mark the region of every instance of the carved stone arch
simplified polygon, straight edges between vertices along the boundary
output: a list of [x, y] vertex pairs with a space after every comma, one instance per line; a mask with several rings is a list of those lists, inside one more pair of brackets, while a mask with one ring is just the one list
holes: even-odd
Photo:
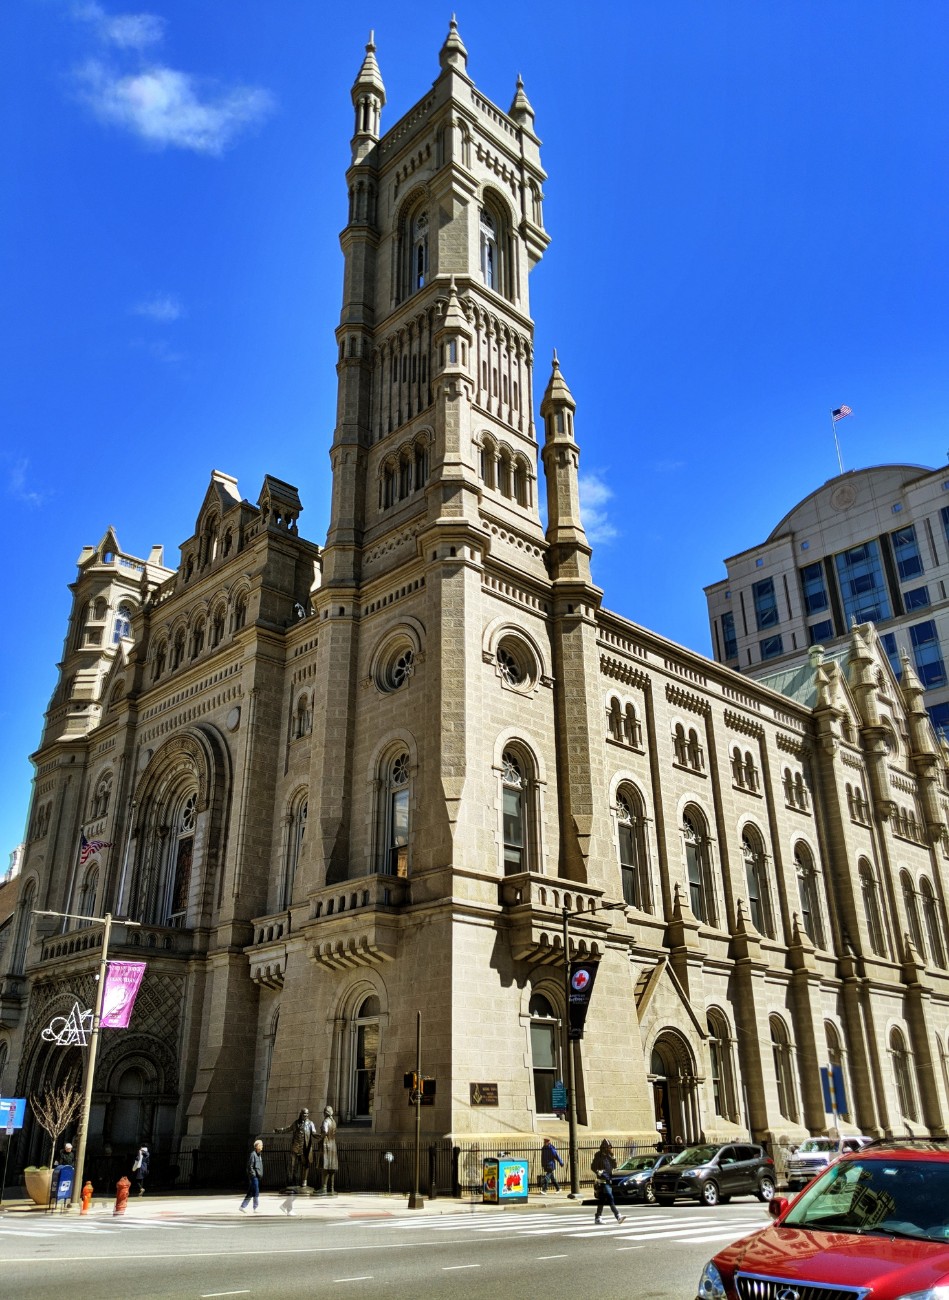
[[126, 1031], [106, 1043], [97, 1071], [98, 1078], [105, 1081], [105, 1091], [115, 1092], [121, 1074], [127, 1069], [138, 1066], [154, 1077], [156, 1091], [160, 1093], [176, 1093], [179, 1085], [178, 1068], [178, 1059], [174, 1050], [154, 1035]]
[[538, 679], [542, 682], [550, 682], [552, 676], [549, 658], [543, 646], [530, 630], [502, 615], [489, 622], [483, 633], [482, 642], [482, 654], [489, 663], [496, 660], [498, 647], [504, 638], [509, 637], [514, 640], [524, 642], [533, 654], [537, 667]]

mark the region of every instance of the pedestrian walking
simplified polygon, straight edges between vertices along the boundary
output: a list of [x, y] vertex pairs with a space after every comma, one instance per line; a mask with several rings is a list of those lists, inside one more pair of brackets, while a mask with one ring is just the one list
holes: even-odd
[[239, 1208], [242, 1213], [246, 1213], [248, 1207], [253, 1201], [253, 1212], [258, 1212], [260, 1181], [263, 1175], [263, 1163], [262, 1158], [263, 1142], [259, 1139], [254, 1142], [253, 1147], [248, 1157], [246, 1169], [248, 1184], [248, 1190]]
[[132, 1173], [137, 1195], [140, 1196], [144, 1194], [144, 1181], [149, 1171], [149, 1163], [150, 1159], [148, 1147], [144, 1145], [140, 1147], [132, 1167]]
[[617, 1163], [613, 1153], [613, 1147], [610, 1141], [604, 1138], [591, 1163], [591, 1168], [596, 1177], [596, 1201], [595, 1224], [600, 1224], [604, 1206], [608, 1204], [617, 1222], [621, 1223], [625, 1221], [625, 1216], [620, 1215], [616, 1207], [612, 1185], [612, 1179]]
[[541, 1185], [541, 1194], [546, 1195], [552, 1183], [555, 1191], [560, 1192], [560, 1187], [556, 1177], [556, 1170], [557, 1166], [563, 1167], [563, 1162], [550, 1138], [545, 1138], [541, 1152], [541, 1166], [542, 1170]]

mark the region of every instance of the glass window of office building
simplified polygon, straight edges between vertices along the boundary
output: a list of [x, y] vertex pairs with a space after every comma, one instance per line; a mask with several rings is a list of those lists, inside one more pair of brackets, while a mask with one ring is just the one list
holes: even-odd
[[899, 576], [901, 582], [909, 581], [922, 575], [924, 570], [917, 542], [916, 531], [914, 525], [909, 525], [890, 534], [894, 550]]
[[881, 563], [878, 544], [874, 539], [834, 556], [844, 609], [845, 620], [848, 626], [854, 619], [859, 623], [889, 619], [892, 615]]
[[800, 568], [800, 577], [805, 610], [808, 615], [816, 614], [827, 610], [829, 606], [829, 598], [826, 585], [823, 567], [820, 561]]
[[726, 660], [736, 658], [738, 654], [738, 649], [734, 615], [732, 611], [726, 611], [721, 617], [721, 624], [723, 639], [723, 652]]
[[772, 578], [767, 578], [753, 584], [753, 593], [757, 630], [762, 631], [777, 626], [780, 621], [774, 587], [774, 582]]
[[902, 666], [895, 633], [889, 632], [881, 635], [881, 643], [886, 654], [891, 667], [898, 681], [901, 678]]
[[925, 689], [945, 685], [947, 678], [934, 620], [929, 620], [909, 627], [910, 635], [917, 673]]

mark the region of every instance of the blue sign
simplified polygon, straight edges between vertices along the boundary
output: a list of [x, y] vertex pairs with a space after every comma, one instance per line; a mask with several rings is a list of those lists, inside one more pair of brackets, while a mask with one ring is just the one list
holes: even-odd
[[26, 1107], [26, 1098], [6, 1098], [0, 1097], [0, 1131], [11, 1131], [21, 1129], [24, 1123]]
[[825, 1112], [845, 1115], [848, 1111], [842, 1066], [838, 1065], [831, 1065], [827, 1067], [821, 1067], [820, 1072]]
[[565, 1111], [567, 1108], [567, 1093], [566, 1088], [563, 1082], [559, 1080], [554, 1083], [552, 1090], [552, 1109], [555, 1111]]
[[68, 1165], [59, 1167], [56, 1188], [56, 1198], [57, 1202], [69, 1199], [72, 1189], [74, 1177], [74, 1171], [73, 1167]]

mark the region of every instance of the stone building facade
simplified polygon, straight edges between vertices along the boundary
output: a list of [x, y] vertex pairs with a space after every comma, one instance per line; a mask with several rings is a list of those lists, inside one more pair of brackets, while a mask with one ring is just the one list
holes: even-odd
[[[857, 627], [838, 654], [813, 659], [771, 685], [749, 680], [605, 609], [579, 511], [577, 408], [555, 359], [536, 420], [528, 272], [545, 251], [539, 142], [522, 84], [505, 113], [476, 90], [453, 22], [432, 90], [383, 135], [384, 87], [372, 44], [358, 73], [338, 353], [339, 403], [332, 448], [333, 506], [323, 548], [301, 538], [297, 490], [267, 476], [254, 506], [227, 475], [214, 472], [177, 567], [124, 555], [112, 530], [80, 555], [60, 673], [39, 749], [18, 902], [0, 958], [0, 1089], [22, 1094], [77, 1067], [76, 1055], [42, 1041], [41, 1028], [91, 996], [102, 925], [34, 917], [34, 909], [118, 916], [112, 951], [149, 962], [130, 1030], [104, 1033], [90, 1134], [92, 1145], [216, 1141], [288, 1124], [302, 1105], [333, 1104], [346, 1142], [408, 1135], [412, 1121], [402, 1078], [415, 1064], [417, 1011], [422, 1013], [423, 1069], [439, 1082], [422, 1131], [460, 1141], [558, 1132], [552, 1087], [563, 1074], [563, 946], [600, 963], [576, 1077], [581, 1131], [654, 1138], [798, 1137], [827, 1129], [817, 1069], [829, 1059], [845, 1067], [850, 1127], [944, 1132], [949, 1106], [949, 1001], [945, 901], [949, 870], [947, 751], [936, 744], [912, 667], [898, 685], [872, 626]], [[540, 464], [546, 477], [547, 526], [537, 510]], [[95, 848], [80, 865], [80, 834]]]

